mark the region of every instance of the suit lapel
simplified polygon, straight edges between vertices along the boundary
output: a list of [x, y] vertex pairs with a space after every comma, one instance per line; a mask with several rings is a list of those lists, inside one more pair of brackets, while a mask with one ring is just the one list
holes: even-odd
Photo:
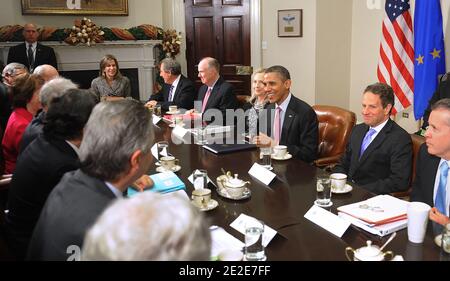
[[220, 76], [216, 83], [212, 89], [212, 90], [207, 102], [206, 109], [209, 109], [214, 104], [215, 100], [219, 97], [218, 93], [222, 83], [222, 79]]
[[[181, 76], [180, 79], [175, 90], [173, 94], [173, 102], [177, 101], [178, 95], [182, 86], [183, 81]], [[170, 88], [169, 89], [170, 91]]]
[[373, 151], [381, 145], [384, 141], [390, 132], [393, 125], [393, 121], [389, 119], [385, 126], [383, 128], [369, 145], [365, 151], [360, 159], [360, 163], [363, 163]]
[[292, 98], [291, 98], [284, 116], [284, 119], [282, 127], [282, 131], [280, 139], [280, 143], [287, 143], [287, 138], [289, 131], [289, 130], [296, 115], [295, 111], [291, 108], [293, 100]]

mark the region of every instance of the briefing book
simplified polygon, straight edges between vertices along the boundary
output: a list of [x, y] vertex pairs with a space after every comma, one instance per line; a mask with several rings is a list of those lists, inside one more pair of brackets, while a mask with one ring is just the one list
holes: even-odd
[[203, 145], [203, 148], [208, 150], [216, 154], [222, 154], [240, 151], [247, 150], [255, 149], [257, 145], [253, 144], [249, 144], [245, 143], [246, 144], [211, 144]]

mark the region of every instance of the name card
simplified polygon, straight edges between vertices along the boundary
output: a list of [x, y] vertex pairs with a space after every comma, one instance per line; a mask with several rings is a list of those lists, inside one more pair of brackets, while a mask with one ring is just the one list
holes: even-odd
[[[199, 189], [201, 188], [198, 184], [196, 185], [193, 180], [193, 172], [188, 178], [189, 181], [192, 185], [193, 183], [194, 189]], [[210, 183], [212, 183], [215, 187], [215, 185], [210, 179], [208, 175], [207, 180], [208, 185]], [[207, 188], [209, 187], [204, 187]]]
[[[233, 228], [239, 232], [245, 235], [245, 226], [248, 221], [256, 219], [256, 218], [243, 214], [240, 215], [229, 225]], [[268, 247], [267, 246], [277, 233], [277, 231], [276, 231], [267, 225], [264, 225], [264, 230], [262, 239], [262, 243], [264, 247]]]
[[[155, 159], [159, 160], [158, 156], [158, 152], [157, 143], [155, 143], [151, 149], [151, 152]], [[165, 149], [160, 153], [164, 156], [168, 156], [167, 151], [167, 149]]]
[[162, 118], [156, 115], [153, 115], [152, 120], [153, 124], [156, 125], [160, 120], [161, 122]]
[[341, 238], [350, 225], [350, 223], [346, 221], [334, 214], [320, 207], [313, 205], [304, 216], [307, 219], [335, 235]]
[[172, 134], [178, 138], [181, 139], [183, 139], [188, 132], [189, 131], [180, 126], [175, 126], [173, 130], [172, 129]]
[[263, 167], [263, 166], [257, 163], [254, 163], [248, 173], [266, 185], [269, 185], [273, 180], [276, 176], [276, 174]]

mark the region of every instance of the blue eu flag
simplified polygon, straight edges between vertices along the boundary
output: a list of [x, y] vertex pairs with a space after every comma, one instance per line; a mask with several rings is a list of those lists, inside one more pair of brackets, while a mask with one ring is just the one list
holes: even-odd
[[437, 88], [439, 80], [439, 76], [445, 73], [445, 55], [443, 35], [443, 29], [441, 7], [439, 0], [416, 0], [415, 5], [414, 34], [415, 32], [414, 47], [415, 51], [414, 84], [414, 112], [416, 121], [422, 117], [430, 99]]

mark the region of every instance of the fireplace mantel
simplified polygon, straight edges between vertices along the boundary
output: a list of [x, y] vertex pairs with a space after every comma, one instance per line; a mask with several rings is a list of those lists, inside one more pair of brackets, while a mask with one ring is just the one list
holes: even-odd
[[[117, 58], [121, 69], [136, 68], [138, 71], [140, 100], [147, 100], [152, 93], [155, 79], [155, 64], [158, 57], [157, 50], [155, 46], [161, 44], [161, 40], [145, 40], [129, 41], [125, 40], [123, 41], [106, 41], [89, 47], [84, 45], [71, 46], [63, 42], [49, 41], [41, 42], [41, 44], [53, 47], [57, 57], [59, 71], [98, 70], [101, 58], [106, 54], [112, 54]], [[0, 45], [0, 56], [6, 64], [8, 51], [10, 47], [19, 44], [18, 42], [2, 42]]]

